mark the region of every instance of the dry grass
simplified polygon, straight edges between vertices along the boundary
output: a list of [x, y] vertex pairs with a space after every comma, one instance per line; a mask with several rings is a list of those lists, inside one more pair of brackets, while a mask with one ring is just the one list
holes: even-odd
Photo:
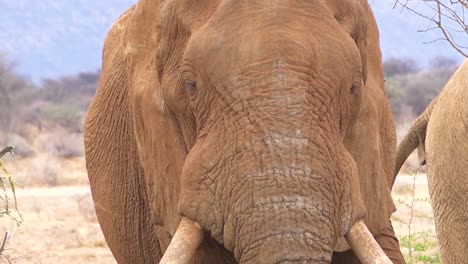
[[13, 263], [99, 263], [107, 264], [116, 263], [108, 248], [96, 219], [89, 190], [87, 186], [41, 188], [18, 191], [18, 202], [21, 206], [21, 210], [25, 219], [24, 226], [17, 227], [12, 223], [0, 223], [0, 232], [11, 231], [12, 235], [8, 243], [10, 250], [6, 253]]
[[[107, 246], [97, 221], [89, 189], [84, 159], [83, 157], [69, 158], [61, 158], [48, 152], [47, 154], [37, 155], [21, 159], [9, 157], [5, 157], [5, 161], [11, 174], [27, 188], [17, 190], [17, 200], [24, 219], [24, 226], [17, 227], [15, 223], [4, 218], [0, 224], [0, 235], [8, 231], [11, 235], [7, 244], [8, 251], [3, 253], [14, 263], [116, 263]], [[4, 259], [0, 259], [1, 264]]]
[[81, 133], [71, 133], [64, 131], [59, 130], [52, 133], [42, 133], [34, 140], [34, 144], [39, 153], [47, 153], [50, 155], [58, 157], [65, 158], [81, 157], [84, 155], [83, 136]]
[[61, 158], [47, 154], [43, 154], [21, 159], [8, 158], [10, 159], [6, 161], [10, 172], [19, 182], [28, 187], [51, 187], [58, 186], [81, 185], [87, 185], [88, 183], [87, 175], [85, 169], [85, 162], [84, 157], [66, 158]]
[[15, 134], [11, 134], [8, 138], [19, 144], [15, 149], [15, 152], [20, 155], [14, 157], [6, 156], [4, 158], [9, 170], [16, 179], [27, 187], [46, 187], [76, 185], [87, 185], [88, 183], [85, 168], [83, 140], [83, 134], [79, 133], [69, 133], [63, 129], [56, 129], [51, 132], [42, 132], [34, 135], [32, 134], [25, 138]]

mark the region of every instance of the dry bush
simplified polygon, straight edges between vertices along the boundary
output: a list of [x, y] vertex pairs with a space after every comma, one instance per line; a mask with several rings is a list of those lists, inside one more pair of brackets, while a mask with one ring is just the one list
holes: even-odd
[[93, 202], [89, 194], [82, 194], [80, 195], [76, 195], [74, 196], [74, 200], [76, 201], [78, 208], [79, 211], [85, 220], [89, 222], [97, 222], [97, 217], [95, 211], [95, 207]]
[[41, 155], [16, 161], [12, 164], [11, 169], [15, 176], [24, 186], [31, 187], [51, 187], [60, 186], [81, 185], [88, 184], [88, 179], [86, 175], [84, 157], [69, 159], [65, 159], [45, 153]]
[[47, 153], [54, 156], [59, 157], [67, 158], [78, 157], [84, 156], [84, 150], [83, 135], [80, 133], [68, 133], [66, 131], [57, 130], [51, 133], [44, 133], [40, 135], [40, 138], [38, 138], [38, 151], [41, 153]]
[[405, 58], [398, 59], [392, 58], [383, 62], [383, 68], [385, 75], [385, 88], [394, 117], [398, 124], [408, 122], [412, 122], [427, 106], [434, 97], [438, 95], [458, 67], [458, 63], [454, 59], [443, 57], [436, 57], [431, 60], [429, 69], [421, 69], [413, 60]]
[[0, 100], [0, 133], [12, 133], [21, 135], [28, 139], [28, 136], [22, 135], [23, 127], [28, 125], [32, 125], [47, 130], [51, 130], [57, 127], [61, 127], [73, 132], [82, 132], [83, 117], [95, 93], [100, 73], [100, 71], [79, 73], [74, 75], [66, 76], [53, 79], [47, 79], [43, 80], [41, 86], [34, 85], [27, 77], [23, 76], [17, 72], [16, 65], [7, 55], [0, 52]]
[[[29, 187], [36, 186], [45, 186], [50, 187], [59, 185], [59, 179], [61, 176], [62, 167], [59, 161], [55, 158], [47, 154], [43, 154], [43, 155], [27, 161], [27, 168], [16, 171], [16, 176], [24, 185]], [[19, 166], [23, 166], [20, 163]]]
[[18, 116], [22, 114], [24, 106], [29, 104], [31, 97], [30, 95], [33, 90], [32, 85], [25, 77], [17, 73], [16, 68], [16, 63], [8, 58], [6, 54], [0, 52], [0, 126], [0, 130], [4, 132], [11, 132], [15, 130], [15, 122]]
[[383, 61], [382, 67], [383, 65], [384, 75], [386, 77], [391, 77], [395, 76], [400, 75], [412, 74], [417, 72], [420, 71], [420, 67], [414, 59], [408, 58], [396, 58], [392, 57]]
[[58, 125], [69, 130], [76, 132], [82, 132], [82, 120], [84, 116], [84, 112], [78, 107], [73, 105], [63, 104], [50, 104], [43, 105], [40, 110], [41, 119], [43, 123], [47, 126], [54, 127]]
[[83, 135], [81, 134], [74, 133], [63, 137], [57, 138], [55, 143], [57, 156], [65, 158], [79, 157], [84, 156], [84, 150]]

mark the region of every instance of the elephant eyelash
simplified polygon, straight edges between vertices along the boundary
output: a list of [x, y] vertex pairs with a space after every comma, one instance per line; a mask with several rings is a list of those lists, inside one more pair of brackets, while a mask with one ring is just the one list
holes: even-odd
[[188, 95], [193, 95], [197, 90], [197, 86], [195, 81], [185, 81], [184, 84], [184, 89], [190, 94]]
[[350, 93], [353, 94], [355, 94], [359, 88], [359, 85], [357, 84], [352, 84], [350, 89]]

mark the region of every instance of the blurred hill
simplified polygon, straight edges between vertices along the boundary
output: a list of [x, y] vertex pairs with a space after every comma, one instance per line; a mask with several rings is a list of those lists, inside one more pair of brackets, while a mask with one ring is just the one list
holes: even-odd
[[82, 71], [100, 68], [102, 46], [107, 32], [114, 21], [128, 8], [136, 2], [136, 0], [115, 0], [109, 1], [75, 0], [71, 1], [61, 0], [45, 0], [41, 1], [21, 0], [8, 1], [0, 0], [0, 38], [1, 46], [0, 51], [8, 52], [12, 59], [19, 62], [18, 71], [31, 77], [34, 82], [38, 83], [41, 79], [73, 74]]

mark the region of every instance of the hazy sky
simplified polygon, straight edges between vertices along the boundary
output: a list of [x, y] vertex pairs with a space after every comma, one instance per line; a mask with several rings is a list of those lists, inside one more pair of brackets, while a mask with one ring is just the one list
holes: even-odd
[[[137, 1], [133, 0], [40, 0], [0, 0], [0, 51], [6, 52], [10, 58], [18, 62], [18, 70], [37, 81], [42, 78], [98, 69], [100, 67], [102, 44], [106, 34], [113, 22], [123, 11]], [[438, 42], [431, 44], [421, 44], [439, 38], [434, 33], [418, 33], [417, 30], [427, 28], [427, 22], [412, 14], [392, 9], [394, 0], [369, 0], [373, 9], [381, 32], [381, 45], [384, 58], [395, 57], [407, 57], [414, 58], [424, 66], [433, 57], [438, 55], [452, 57], [461, 61], [463, 57], [452, 50], [449, 45], [443, 42]], [[463, 41], [468, 45], [467, 38]]]
[[[424, 44], [442, 38], [440, 31], [434, 30], [426, 32], [417, 32], [428, 29], [430, 24], [428, 20], [420, 17], [406, 10], [402, 10], [401, 6], [397, 5], [395, 9], [393, 9], [396, 0], [369, 0], [378, 24], [380, 33], [380, 42], [382, 51], [384, 58], [393, 57], [408, 57], [413, 58], [424, 64], [434, 56], [444, 56], [456, 58], [457, 60], [461, 61], [465, 58], [458, 53], [451, 47], [447, 41], [438, 41], [428, 44]], [[431, 9], [426, 6], [422, 2], [410, 1], [411, 7], [425, 15], [432, 17], [434, 13]], [[468, 36], [464, 33], [456, 34], [452, 32], [453, 36], [458, 40], [458, 44], [468, 47]], [[465, 16], [468, 14], [465, 9]], [[449, 0], [441, 0], [446, 2]], [[451, 23], [447, 25], [453, 26]]]

